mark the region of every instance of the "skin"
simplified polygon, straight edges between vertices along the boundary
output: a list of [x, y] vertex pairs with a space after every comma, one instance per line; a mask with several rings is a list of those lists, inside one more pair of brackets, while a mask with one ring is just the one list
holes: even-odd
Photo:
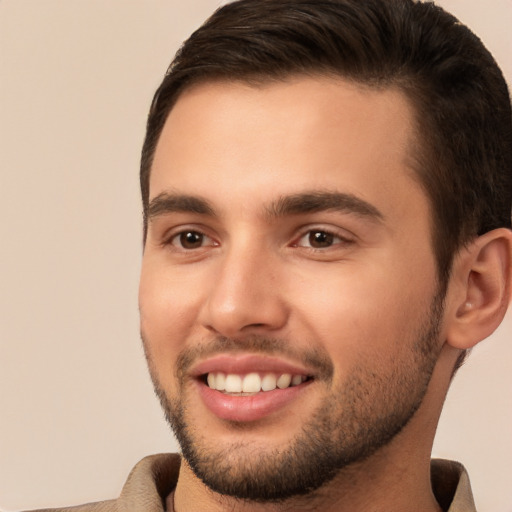
[[[288, 446], [323, 405], [332, 403], [337, 412], [345, 406], [335, 399], [361, 368], [393, 386], [393, 371], [406, 367], [409, 376], [417, 375], [417, 334], [431, 314], [431, 304], [438, 290], [436, 263], [430, 242], [431, 218], [428, 199], [416, 180], [410, 163], [415, 131], [411, 106], [399, 90], [372, 91], [336, 78], [297, 78], [256, 87], [238, 83], [206, 83], [186, 89], [170, 113], [157, 147], [150, 180], [150, 199], [154, 206], [149, 222], [140, 285], [141, 329], [153, 379], [168, 402], [180, 400], [186, 409], [185, 419], [203, 450], [239, 448], [229, 458], [234, 467], [255, 453], [267, 453]], [[177, 512], [196, 510], [261, 510], [440, 511], [430, 489], [429, 462], [434, 433], [454, 363], [463, 342], [454, 347], [445, 342], [453, 330], [452, 321], [466, 297], [466, 279], [455, 273], [430, 351], [435, 356], [433, 373], [425, 390], [412, 376], [411, 389], [420, 394], [418, 410], [400, 433], [365, 459], [349, 466], [316, 492], [281, 503], [263, 504], [224, 497], [208, 489], [185, 462], [182, 466], [174, 500]], [[329, 379], [316, 378], [296, 398], [260, 420], [243, 422], [243, 428], [216, 416], [199, 396], [197, 382], [190, 369], [223, 351], [215, 341], [223, 337], [234, 341], [224, 355], [261, 353], [250, 340], [266, 338], [282, 340], [276, 358], [296, 366], [311, 348], [326, 357], [333, 369]], [[313, 191], [341, 194], [365, 202], [373, 213], [363, 213], [353, 207], [308, 212], [275, 212], [280, 199]], [[161, 199], [193, 196], [209, 203], [207, 212], [189, 211]], [[386, 390], [376, 384], [369, 389], [368, 415], [387, 401]], [[328, 246], [311, 247], [311, 231], [334, 234]], [[198, 245], [183, 246], [181, 234], [188, 230], [204, 234]], [[184, 354], [194, 354], [190, 365], [180, 374], [178, 366]], [[458, 265], [468, 273], [467, 257]]]

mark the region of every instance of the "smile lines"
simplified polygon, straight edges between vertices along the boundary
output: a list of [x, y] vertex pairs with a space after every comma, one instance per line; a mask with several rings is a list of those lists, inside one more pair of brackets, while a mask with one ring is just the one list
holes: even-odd
[[206, 379], [209, 388], [228, 393], [257, 393], [261, 391], [271, 391], [277, 388], [282, 389], [299, 385], [307, 380], [307, 376], [303, 375], [294, 375], [286, 373], [280, 375], [273, 373], [267, 373], [262, 376], [257, 373], [250, 373], [245, 375], [231, 374], [226, 374], [222, 372], [209, 372]]

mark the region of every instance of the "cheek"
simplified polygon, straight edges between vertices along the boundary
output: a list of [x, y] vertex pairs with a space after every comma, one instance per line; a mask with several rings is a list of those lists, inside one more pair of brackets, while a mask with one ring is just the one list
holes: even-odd
[[386, 272], [379, 266], [366, 265], [363, 270], [356, 264], [346, 264], [338, 269], [325, 269], [325, 276], [317, 273], [308, 277], [304, 275], [293, 294], [297, 299], [296, 305], [297, 319], [310, 334], [314, 341], [322, 344], [332, 359], [336, 369], [342, 376], [347, 375], [355, 368], [362, 365], [376, 367], [393, 365], [393, 361], [411, 350], [419, 327], [428, 313], [434, 290], [428, 281], [422, 283], [403, 272], [398, 273], [388, 266]]
[[190, 335], [197, 317], [199, 288], [185, 276], [177, 272], [170, 272], [143, 262], [139, 291], [140, 326], [145, 343], [146, 349], [155, 365], [156, 371], [160, 374], [165, 373], [170, 375], [175, 361]]

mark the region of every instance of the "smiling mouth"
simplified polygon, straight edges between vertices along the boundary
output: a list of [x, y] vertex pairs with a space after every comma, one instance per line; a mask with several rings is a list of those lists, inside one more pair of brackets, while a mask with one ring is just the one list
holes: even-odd
[[234, 395], [245, 396], [282, 389], [298, 386], [312, 379], [307, 375], [284, 373], [280, 374], [274, 373], [267, 373], [261, 374], [254, 372], [243, 375], [219, 372], [211, 372], [202, 376], [203, 382], [211, 389], [227, 394]]

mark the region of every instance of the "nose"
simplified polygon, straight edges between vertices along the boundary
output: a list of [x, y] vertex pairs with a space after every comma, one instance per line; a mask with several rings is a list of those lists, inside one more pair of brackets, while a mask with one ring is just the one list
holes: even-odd
[[215, 268], [215, 275], [211, 282], [209, 292], [201, 312], [201, 322], [206, 329], [218, 335], [235, 339], [252, 334], [275, 334], [286, 325], [288, 318], [288, 307], [284, 297], [282, 280], [280, 276], [279, 266], [275, 256], [268, 253], [271, 251], [259, 250], [249, 246], [229, 249], [219, 260]]

